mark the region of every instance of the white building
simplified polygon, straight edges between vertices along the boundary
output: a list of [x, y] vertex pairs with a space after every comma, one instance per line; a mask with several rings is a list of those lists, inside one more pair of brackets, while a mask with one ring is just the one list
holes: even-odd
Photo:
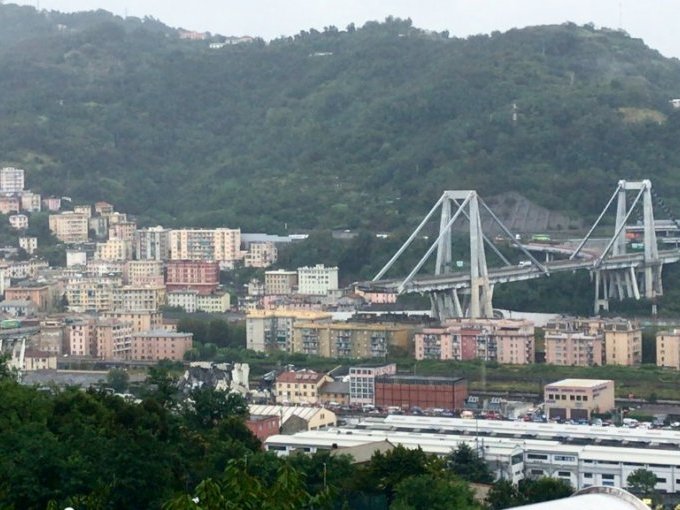
[[0, 170], [0, 192], [7, 193], [17, 193], [23, 191], [24, 187], [24, 170], [22, 169], [11, 167], [5, 167]]
[[387, 365], [370, 365], [350, 367], [349, 372], [350, 394], [350, 403], [362, 405], [366, 404], [375, 405], [375, 378], [384, 375], [392, 375], [396, 374], [396, 364], [392, 363]]
[[30, 255], [36, 251], [38, 246], [38, 242], [37, 237], [19, 237], [19, 246]]
[[87, 262], [87, 253], [82, 250], [66, 250], [66, 263], [67, 267], [80, 266], [86, 266]]
[[9, 215], [9, 222], [11, 227], [18, 230], [22, 230], [28, 228], [29, 224], [28, 216], [22, 214]]
[[167, 293], [167, 305], [173, 307], [178, 307], [189, 313], [193, 313], [199, 311], [210, 313], [223, 313], [229, 310], [230, 306], [230, 295], [225, 292], [215, 293], [207, 295], [202, 295], [194, 290], [181, 290]]
[[166, 229], [160, 226], [137, 230], [135, 237], [135, 248], [136, 258], [140, 260], [151, 260], [164, 261], [170, 259], [170, 229]]
[[318, 264], [313, 267], [302, 267], [298, 268], [298, 293], [305, 295], [325, 295], [334, 290], [338, 289], [338, 267], [326, 267], [322, 264]]

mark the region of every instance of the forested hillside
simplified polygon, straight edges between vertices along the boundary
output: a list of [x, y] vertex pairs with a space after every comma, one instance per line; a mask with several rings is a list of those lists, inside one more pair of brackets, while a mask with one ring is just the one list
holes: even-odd
[[72, 15], [38, 12], [29, 7], [0, 6], [0, 163], [20, 165], [27, 169], [29, 186], [45, 193], [73, 196], [78, 201], [105, 199], [146, 222], [168, 225], [240, 226], [246, 230], [276, 231], [334, 227], [390, 230], [415, 224], [445, 188], [474, 188], [486, 197], [515, 190], [534, 202], [570, 216], [593, 216], [602, 207], [619, 178], [651, 178], [671, 206], [679, 210], [680, 111], [673, 111], [668, 99], [680, 96], [680, 62], [664, 57], [621, 32], [568, 25], [538, 27], [464, 39], [414, 29], [409, 21], [391, 19], [339, 30], [334, 27], [273, 41], [209, 48], [209, 41], [182, 41], [176, 31], [153, 19], [120, 19], [102, 11]]

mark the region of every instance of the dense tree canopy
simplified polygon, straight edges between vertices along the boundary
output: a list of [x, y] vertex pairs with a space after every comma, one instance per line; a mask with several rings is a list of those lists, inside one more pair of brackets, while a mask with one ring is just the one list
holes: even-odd
[[330, 227], [396, 230], [414, 225], [444, 189], [478, 189], [484, 197], [515, 189], [540, 204], [572, 215], [594, 216], [619, 178], [651, 177], [677, 211], [680, 115], [668, 105], [680, 76], [680, 65], [620, 32], [570, 24], [530, 28], [463, 39], [418, 30], [409, 20], [389, 19], [349, 29], [301, 32], [298, 36], [211, 49], [207, 41], [183, 41], [174, 30], [152, 19], [118, 18], [102, 11], [67, 15], [11, 5], [0, 5], [0, 162], [21, 165], [28, 170], [28, 185], [44, 193], [73, 196], [77, 201], [106, 199], [150, 224], [224, 226], [275, 231]]

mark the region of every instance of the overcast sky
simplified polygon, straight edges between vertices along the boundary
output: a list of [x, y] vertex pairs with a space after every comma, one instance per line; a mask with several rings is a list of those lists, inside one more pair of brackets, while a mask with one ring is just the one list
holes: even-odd
[[680, 0], [675, 0], [29, 0], [15, 2], [51, 10], [69, 11], [104, 9], [120, 15], [142, 16], [151, 15], [171, 26], [228, 35], [251, 35], [271, 39], [283, 35], [292, 35], [304, 30], [332, 25], [342, 28], [353, 21], [358, 27], [368, 20], [382, 20], [389, 15], [412, 19], [416, 27], [440, 31], [448, 30], [452, 36], [463, 36], [532, 25], [560, 23], [570, 21], [580, 24], [591, 22], [599, 27], [622, 28], [635, 37], [641, 38], [650, 46], [667, 56], [680, 57], [680, 38], [677, 33], [680, 26]]

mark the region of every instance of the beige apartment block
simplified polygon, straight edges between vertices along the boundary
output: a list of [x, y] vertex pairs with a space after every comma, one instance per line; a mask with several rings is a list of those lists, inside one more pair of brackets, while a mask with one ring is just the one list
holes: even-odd
[[319, 398], [319, 390], [321, 386], [327, 382], [331, 382], [332, 378], [328, 375], [310, 370], [301, 370], [283, 372], [277, 376], [275, 387], [277, 404], [316, 404]]
[[68, 347], [67, 351], [72, 356], [92, 356], [93, 345], [96, 334], [96, 321], [93, 319], [86, 319], [66, 325], [66, 332]]
[[37, 212], [41, 211], [41, 195], [39, 194], [28, 191], [22, 191], [20, 197], [20, 201], [21, 209], [30, 212]]
[[136, 260], [132, 261], [127, 261], [123, 268], [123, 282], [127, 285], [162, 285], [164, 281], [163, 268], [163, 262], [159, 260]]
[[84, 215], [69, 211], [59, 214], [49, 215], [49, 227], [51, 232], [61, 241], [68, 244], [74, 244], [88, 242], [88, 217]]
[[115, 319], [102, 319], [97, 321], [96, 326], [96, 348], [92, 355], [101, 359], [129, 359], [131, 352], [132, 340], [131, 342], [132, 330], [131, 324]]
[[92, 206], [90, 205], [75, 205], [73, 209], [73, 211], [77, 214], [85, 215], [88, 219], [91, 218], [92, 214]]
[[604, 361], [604, 338], [602, 333], [590, 334], [572, 331], [564, 331], [560, 332], [545, 330], [545, 357], [546, 363], [557, 365], [570, 366], [601, 366]]
[[15, 301], [24, 300], [31, 301], [39, 311], [49, 311], [53, 309], [55, 302], [55, 295], [56, 291], [54, 285], [50, 285], [38, 283], [27, 282], [17, 286], [5, 289], [5, 301]]
[[119, 321], [129, 323], [133, 333], [137, 333], [154, 329], [161, 329], [163, 326], [163, 317], [161, 313], [156, 311], [121, 311], [116, 310], [112, 311], [102, 312], [101, 317], [105, 319], [115, 319]]
[[680, 329], [675, 329], [671, 330], [661, 331], [656, 334], [656, 366], [680, 369]]
[[130, 241], [121, 239], [109, 239], [108, 241], [101, 243], [97, 243], [96, 247], [95, 258], [99, 260], [110, 261], [126, 261], [132, 259], [132, 245]]
[[606, 355], [605, 356], [606, 363], [610, 365], [622, 365], [631, 366], [640, 364], [642, 360], [642, 334], [640, 326], [638, 322], [624, 319], [613, 319], [604, 321], [604, 334]]
[[533, 322], [525, 320], [500, 320], [492, 323], [492, 333], [496, 343], [497, 352], [496, 361], [502, 364], [530, 364], [535, 362], [535, 330]]
[[68, 304], [68, 310], [71, 312], [81, 313], [89, 311], [107, 311], [113, 309], [113, 291], [116, 286], [113, 282], [107, 281], [103, 281], [97, 278], [75, 280], [70, 282], [66, 285], [65, 294], [65, 298]]
[[102, 201], [98, 201], [100, 202], [96, 202], [94, 207], [97, 214], [104, 216], [108, 216], [114, 213], [114, 207], [112, 204]]
[[303, 322], [293, 325], [293, 352], [297, 352], [324, 357], [361, 359], [370, 358], [385, 358], [391, 349], [398, 348], [403, 352], [407, 352], [413, 329], [402, 326], [345, 322], [325, 323]]
[[277, 262], [278, 258], [278, 251], [274, 243], [268, 241], [266, 242], [254, 242], [250, 243], [247, 252], [244, 257], [244, 267], [264, 268], [268, 267]]
[[130, 243], [131, 247], [134, 245], [135, 237], [137, 229], [137, 225], [135, 222], [127, 221], [116, 223], [109, 225], [108, 232], [109, 239], [115, 239], [124, 240]]
[[150, 360], [159, 361], [165, 359], [179, 361], [183, 360], [186, 352], [192, 349], [193, 341], [193, 337], [192, 333], [183, 333], [173, 332], [162, 329], [156, 329], [148, 331], [132, 334], [131, 351], [130, 358], [134, 360]]
[[242, 259], [245, 253], [240, 250], [241, 238], [240, 229], [220, 228], [216, 229], [179, 229], [170, 231], [170, 259], [175, 260], [214, 260], [231, 267], [237, 261]]
[[273, 309], [275, 310], [255, 310], [249, 311], [246, 318], [247, 348], [259, 352], [263, 352], [280, 350], [293, 353], [293, 327], [296, 322], [312, 322], [331, 321], [332, 313], [303, 310]]
[[113, 309], [124, 311], [158, 311], [160, 307], [166, 304], [166, 291], [165, 286], [159, 285], [150, 285], [146, 286], [125, 286], [113, 289]]
[[578, 379], [566, 379], [546, 385], [544, 389], [544, 398], [546, 415], [550, 419], [573, 420], [590, 420], [592, 413], [607, 413], [615, 408], [615, 396], [614, 381], [610, 380]]
[[264, 286], [264, 293], [267, 295], [288, 295], [293, 293], [296, 289], [298, 276], [297, 271], [290, 271], [282, 269], [269, 271], [265, 271]]

